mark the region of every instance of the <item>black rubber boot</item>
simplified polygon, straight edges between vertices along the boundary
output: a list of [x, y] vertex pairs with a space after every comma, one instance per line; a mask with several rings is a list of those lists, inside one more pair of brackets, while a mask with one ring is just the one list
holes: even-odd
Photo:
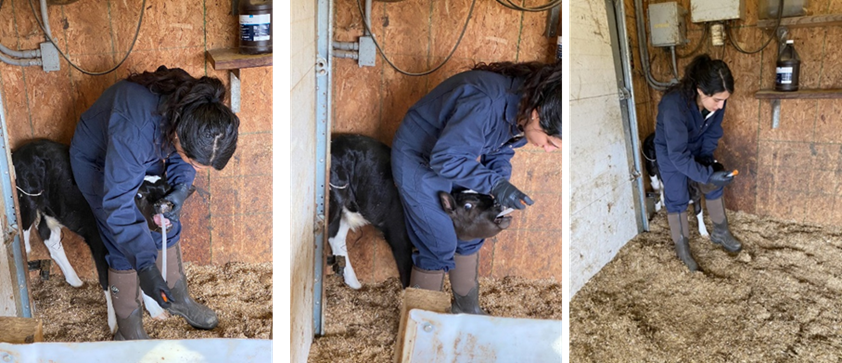
[[689, 245], [689, 225], [687, 212], [682, 212], [680, 213], [668, 213], [668, 221], [670, 228], [670, 233], [675, 245], [677, 255], [692, 273], [693, 272], [698, 270], [698, 266], [691, 253]]
[[479, 254], [475, 253], [467, 256], [455, 254], [454, 258], [456, 266], [449, 273], [453, 298], [451, 312], [455, 314], [462, 313], [471, 314], [488, 315], [479, 305], [478, 260]]
[[413, 266], [411, 271], [409, 287], [428, 290], [441, 291], [443, 287], [444, 275], [444, 270], [424, 270], [417, 267]]
[[734, 237], [730, 232], [724, 205], [723, 199], [721, 196], [720, 198], [706, 201], [708, 212], [714, 227], [713, 231], [710, 236], [711, 241], [722, 246], [727, 251], [731, 253], [737, 253], [741, 251], [742, 247], [741, 242]]
[[135, 270], [118, 271], [109, 268], [108, 273], [109, 287], [116, 316], [118, 328], [114, 335], [113, 340], [127, 340], [150, 339], [145, 330], [142, 323], [142, 315], [140, 293], [140, 289], [137, 274]]
[[[184, 273], [179, 242], [167, 249], [167, 272], [166, 281], [171, 293], [172, 300], [169, 308], [165, 309], [171, 314], [181, 316], [193, 327], [199, 329], [213, 329], [218, 325], [219, 321], [216, 313], [208, 307], [197, 302], [190, 297], [187, 285], [187, 280]], [[162, 259], [159, 253], [156, 263], [162, 270]]]

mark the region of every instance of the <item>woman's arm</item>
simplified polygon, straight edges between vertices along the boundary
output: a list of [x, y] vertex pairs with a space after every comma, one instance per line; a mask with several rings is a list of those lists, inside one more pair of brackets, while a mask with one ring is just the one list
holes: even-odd
[[[688, 149], [688, 132], [685, 120], [686, 115], [683, 115], [677, 102], [662, 102], [659, 106], [659, 117], [662, 117], [667, 147], [667, 152], [669, 160], [677, 170], [691, 179], [698, 182], [707, 183], [710, 176], [713, 172], [711, 168], [697, 163]], [[681, 102], [680, 97], [678, 102]]]
[[446, 125], [432, 150], [430, 158], [430, 166], [434, 172], [458, 185], [486, 194], [490, 193], [492, 186], [504, 176], [480, 163], [477, 159], [481, 154], [490, 125], [489, 119], [500, 117], [492, 113], [492, 102], [486, 95], [478, 93], [462, 98], [459, 104], [449, 117]]
[[[149, 158], [148, 154], [152, 145], [151, 135], [147, 135], [125, 120], [115, 120], [110, 123], [110, 138], [107, 148], [104, 169], [104, 196], [102, 205], [107, 217], [106, 221], [117, 246], [137, 271], [155, 262], [157, 252], [145, 219], [135, 205], [134, 197], [143, 180], [146, 170], [144, 163]], [[111, 117], [122, 117], [118, 115]]]

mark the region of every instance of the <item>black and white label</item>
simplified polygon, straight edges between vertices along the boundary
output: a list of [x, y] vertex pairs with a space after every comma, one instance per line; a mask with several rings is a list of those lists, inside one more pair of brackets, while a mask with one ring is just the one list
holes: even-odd
[[239, 19], [241, 34], [241, 41], [266, 41], [271, 40], [270, 29], [271, 31], [271, 25], [270, 14], [261, 14], [257, 15], [240, 15]]
[[791, 84], [793, 76], [793, 67], [776, 67], [776, 84]]

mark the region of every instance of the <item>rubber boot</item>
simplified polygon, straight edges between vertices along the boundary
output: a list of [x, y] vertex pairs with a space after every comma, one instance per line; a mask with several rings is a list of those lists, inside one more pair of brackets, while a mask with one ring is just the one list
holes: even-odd
[[442, 291], [444, 278], [444, 270], [424, 270], [417, 267], [413, 266], [410, 277], [410, 287], [421, 289], [437, 291]]
[[[167, 272], [166, 281], [171, 293], [172, 300], [169, 308], [166, 309], [169, 313], [183, 317], [192, 327], [199, 329], [214, 329], [219, 323], [217, 315], [213, 310], [197, 302], [190, 297], [187, 285], [187, 280], [183, 268], [179, 241], [172, 246], [167, 249]], [[161, 271], [162, 269], [162, 258], [159, 253], [156, 263]]]
[[717, 199], [706, 200], [707, 209], [711, 220], [714, 226], [714, 230], [710, 236], [711, 241], [722, 246], [727, 251], [731, 253], [737, 253], [741, 251], [742, 247], [741, 242], [734, 237], [730, 232], [724, 205], [723, 198], [721, 197]]
[[113, 306], [115, 311], [118, 328], [114, 335], [113, 340], [127, 340], [150, 339], [145, 331], [142, 322], [142, 314], [139, 281], [135, 270], [119, 271], [108, 268], [108, 278]]
[[454, 258], [455, 262], [455, 268], [449, 271], [453, 299], [451, 308], [451, 312], [455, 314], [464, 313], [469, 314], [488, 315], [479, 305], [478, 260], [479, 256], [478, 252], [471, 255], [463, 255], [455, 254]]
[[689, 245], [689, 225], [687, 211], [679, 213], [668, 213], [668, 221], [670, 228], [670, 233], [675, 245], [677, 255], [692, 273], [698, 270], [698, 266], [693, 257]]

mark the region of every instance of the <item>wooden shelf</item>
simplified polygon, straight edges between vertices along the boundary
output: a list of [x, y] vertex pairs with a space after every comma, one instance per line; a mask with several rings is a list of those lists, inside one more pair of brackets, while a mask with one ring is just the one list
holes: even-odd
[[210, 50], [206, 51], [206, 58], [215, 70], [227, 70], [247, 68], [267, 66], [272, 66], [272, 53], [256, 55], [247, 55], [239, 54], [237, 49], [223, 48]]
[[755, 98], [758, 99], [833, 99], [842, 98], [842, 89], [802, 89], [792, 92], [783, 92], [771, 90], [761, 90], [755, 93]]
[[[825, 15], [820, 15], [796, 17], [782, 18], [780, 25], [790, 28], [803, 27], [810, 27], [829, 26], [842, 25], [842, 14], [823, 14]], [[758, 21], [757, 26], [760, 28], [770, 28], [774, 27], [776, 23], [776, 19], [766, 19]]]
[[272, 66], [272, 53], [255, 55], [247, 55], [239, 54], [237, 49], [226, 48], [209, 50], [206, 53], [206, 58], [215, 70], [229, 70], [229, 81], [231, 110], [235, 113], [240, 112], [240, 75], [239, 70], [243, 68], [248, 68], [268, 66]]

